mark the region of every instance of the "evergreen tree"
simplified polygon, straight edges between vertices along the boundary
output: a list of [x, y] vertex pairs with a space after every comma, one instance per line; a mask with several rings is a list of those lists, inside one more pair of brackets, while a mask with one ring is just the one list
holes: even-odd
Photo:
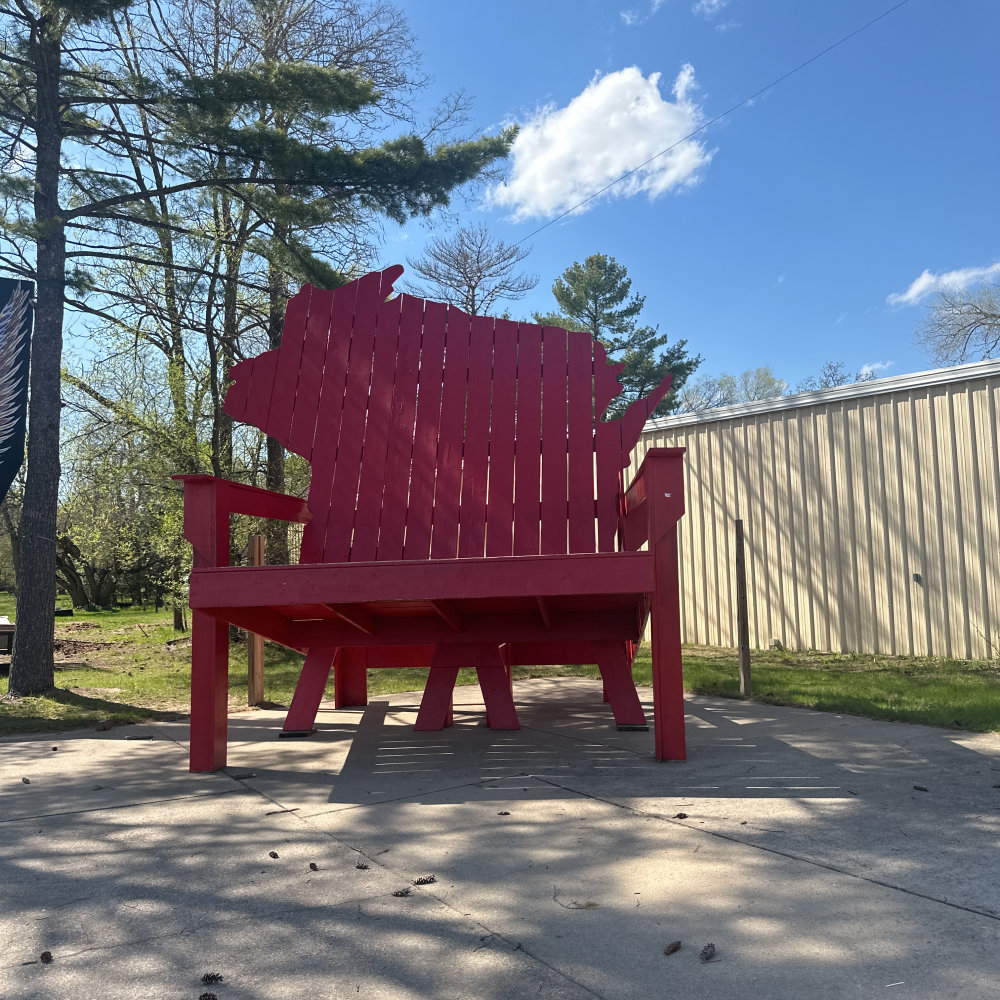
[[645, 296], [630, 295], [631, 283], [625, 267], [604, 254], [595, 254], [587, 257], [583, 263], [575, 262], [555, 282], [552, 290], [561, 312], [533, 315], [536, 323], [586, 331], [604, 345], [611, 361], [626, 363], [619, 380], [625, 389], [607, 410], [606, 418], [618, 416], [634, 401], [650, 392], [668, 373], [674, 375], [671, 390], [655, 410], [653, 415], [664, 415], [670, 412], [677, 392], [702, 361], [700, 356], [689, 357], [684, 339], [667, 348], [668, 336], [659, 334], [658, 327], [640, 326], [637, 321], [645, 302]]
[[[430, 149], [419, 135], [401, 135], [373, 148], [317, 146], [270, 124], [235, 115], [233, 109], [290, 103], [318, 114], [361, 112], [378, 98], [375, 88], [358, 74], [329, 67], [268, 63], [200, 78], [181, 73], [141, 76], [121, 67], [114, 26], [135, 0], [21, 0], [0, 10], [0, 115], [4, 119], [0, 152], [6, 167], [0, 194], [7, 202], [0, 263], [16, 275], [37, 281], [37, 302], [31, 362], [27, 475], [22, 518], [18, 628], [9, 686], [15, 696], [51, 689], [53, 681], [52, 616], [55, 602], [56, 522], [59, 480], [60, 380], [63, 323], [67, 292], [88, 291], [93, 266], [128, 253], [127, 234], [146, 227], [155, 232], [183, 228], [183, 220], [164, 215], [164, 198], [200, 190], [218, 190], [252, 203], [282, 189], [314, 205], [318, 199], [403, 220], [447, 203], [449, 192], [507, 153], [513, 133]], [[130, 173], [138, 147], [144, 150], [151, 168], [136, 178]], [[182, 351], [169, 374], [172, 389], [181, 383]], [[148, 124], [136, 132], [136, 116]]]

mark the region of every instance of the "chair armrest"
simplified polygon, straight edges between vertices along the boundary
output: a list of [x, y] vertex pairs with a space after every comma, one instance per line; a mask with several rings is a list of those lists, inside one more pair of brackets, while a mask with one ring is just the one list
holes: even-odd
[[636, 550], [648, 541], [654, 543], [676, 524], [684, 512], [683, 471], [683, 458], [686, 448], [654, 448], [647, 451], [624, 497], [624, 510], [620, 523], [623, 550]]
[[171, 477], [184, 484], [184, 535], [194, 547], [194, 568], [209, 566], [224, 566], [229, 564], [229, 515], [242, 514], [270, 519], [304, 523], [310, 521], [311, 515], [303, 499], [203, 474], [182, 474]]

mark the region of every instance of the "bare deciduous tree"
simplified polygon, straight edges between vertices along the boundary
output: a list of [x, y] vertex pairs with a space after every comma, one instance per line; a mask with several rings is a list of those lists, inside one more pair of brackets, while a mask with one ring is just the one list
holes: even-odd
[[948, 366], [1000, 356], [1000, 285], [994, 283], [971, 289], [941, 291], [934, 302], [928, 317], [917, 333], [916, 340], [933, 358], [937, 363]]
[[471, 315], [486, 313], [498, 300], [518, 300], [538, 283], [537, 276], [514, 273], [515, 267], [528, 256], [530, 250], [491, 238], [484, 224], [461, 228], [454, 235], [433, 239], [421, 258], [408, 260], [409, 266], [429, 284], [428, 288], [413, 287], [415, 293], [435, 298], [460, 307]]

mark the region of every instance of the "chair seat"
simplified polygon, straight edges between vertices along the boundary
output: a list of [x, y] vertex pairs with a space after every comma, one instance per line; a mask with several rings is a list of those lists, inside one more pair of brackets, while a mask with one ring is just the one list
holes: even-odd
[[320, 646], [370, 646], [423, 643], [556, 641], [561, 639], [638, 640], [642, 602], [654, 583], [654, 564], [649, 552], [632, 552], [467, 559], [305, 565], [253, 568], [229, 567], [194, 570], [191, 580], [191, 606], [295, 649]]
[[655, 582], [653, 558], [649, 552], [621, 552], [412, 561], [390, 561], [257, 567], [213, 567], [194, 570], [191, 577], [190, 606], [195, 609], [211, 607], [282, 607], [319, 603], [357, 603], [371, 601], [404, 601], [469, 597], [514, 597], [530, 593], [542, 596], [605, 593], [638, 593], [652, 590]]

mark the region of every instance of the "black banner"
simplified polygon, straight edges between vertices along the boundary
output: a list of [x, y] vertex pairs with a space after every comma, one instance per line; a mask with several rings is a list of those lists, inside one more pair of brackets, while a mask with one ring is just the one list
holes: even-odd
[[23, 462], [28, 391], [30, 343], [34, 289], [33, 282], [0, 278], [0, 501], [5, 497]]

